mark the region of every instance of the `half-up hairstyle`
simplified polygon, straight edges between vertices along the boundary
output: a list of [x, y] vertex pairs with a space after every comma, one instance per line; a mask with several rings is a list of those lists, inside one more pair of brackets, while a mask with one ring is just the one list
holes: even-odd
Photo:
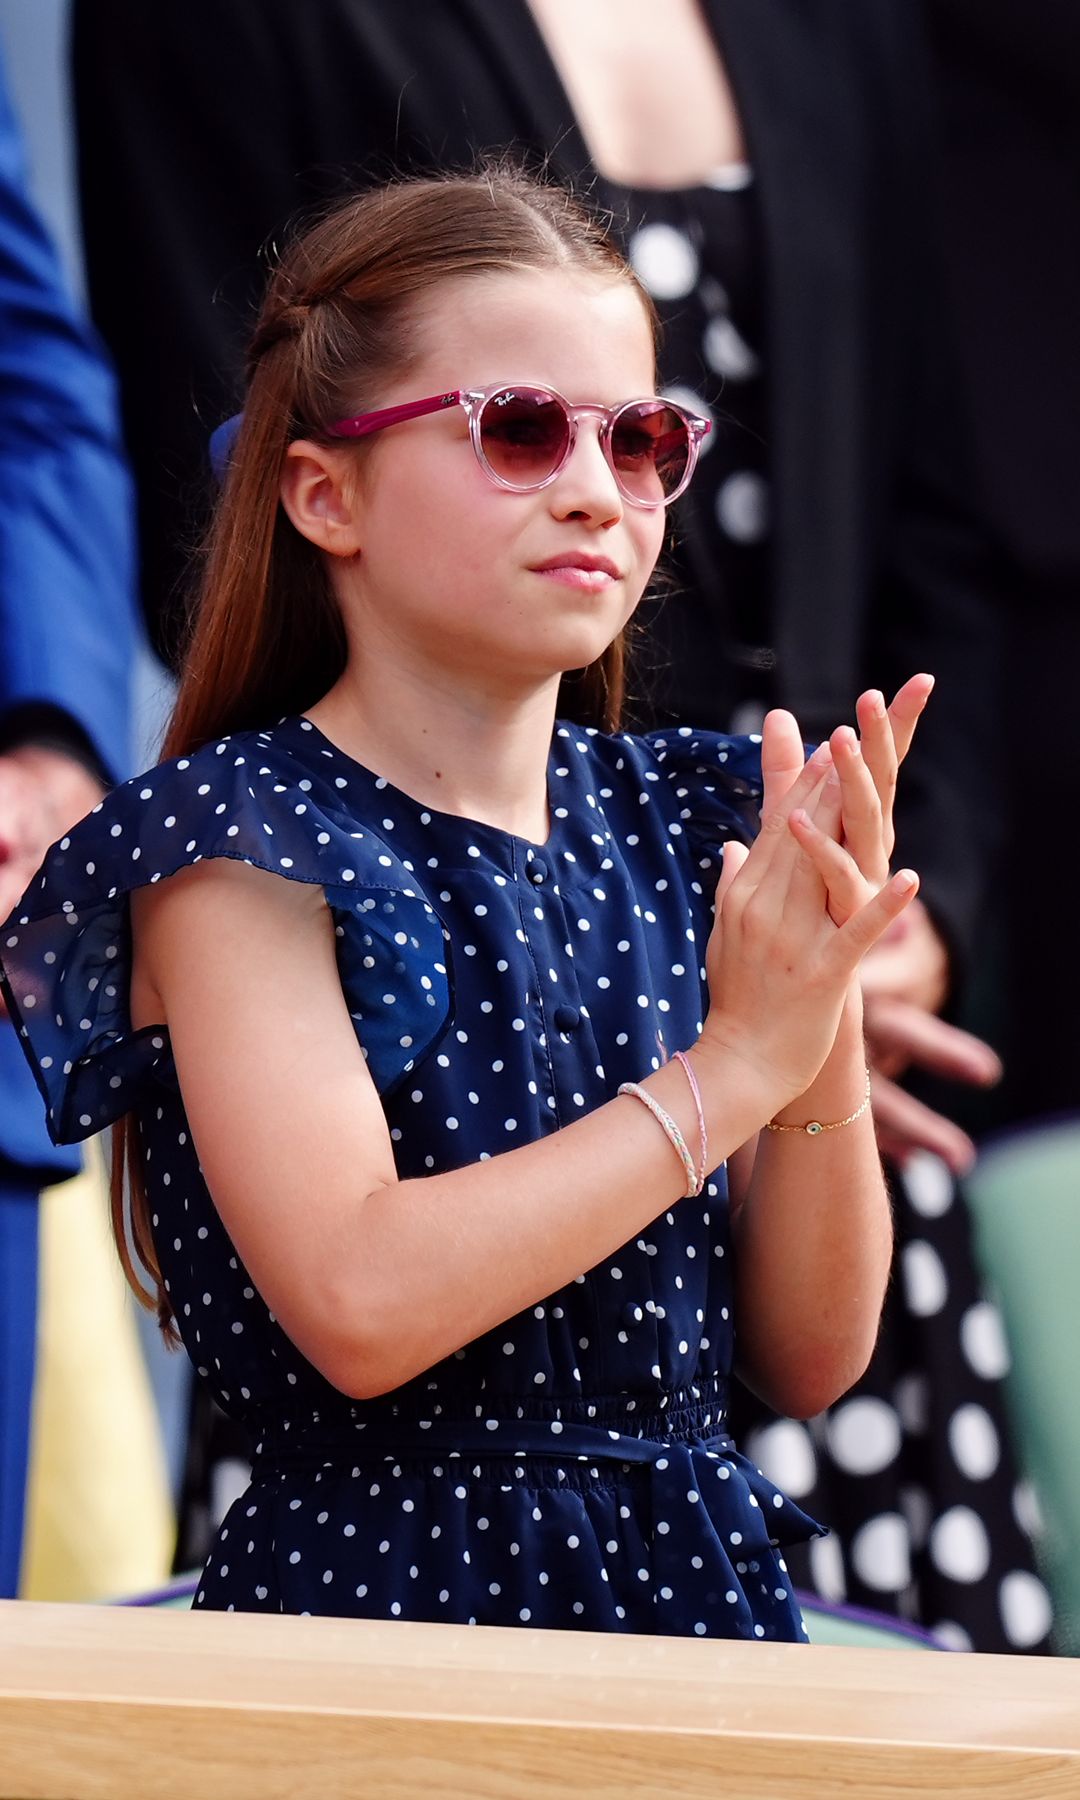
[[[162, 756], [181, 757], [228, 733], [264, 728], [285, 716], [305, 711], [333, 687], [347, 661], [344, 629], [321, 554], [291, 523], [278, 497], [287, 448], [297, 438], [327, 439], [331, 422], [369, 409], [422, 352], [416, 322], [420, 303], [448, 279], [526, 269], [581, 272], [628, 282], [637, 289], [655, 338], [658, 328], [653, 304], [598, 220], [561, 186], [540, 182], [502, 161], [471, 173], [401, 181], [341, 202], [291, 241], [275, 269], [251, 340], [243, 414], [203, 556], [191, 632]], [[167, 1339], [178, 1341], [152, 1242], [136, 1119], [132, 1114], [113, 1127], [112, 1223], [124, 1270], [139, 1300], [156, 1311]], [[578, 722], [612, 730], [620, 725], [625, 683], [625, 639], [621, 635], [596, 662], [564, 679], [559, 709]], [[147, 1294], [135, 1269], [129, 1242], [155, 1290]]]
[[[406, 180], [340, 202], [287, 248], [273, 275], [251, 342], [243, 417], [209, 537], [180, 690], [162, 753], [168, 757], [187, 753], [225, 732], [259, 728], [311, 706], [334, 685], [345, 665], [345, 634], [320, 553], [292, 524], [278, 499], [286, 448], [297, 437], [325, 438], [332, 421], [367, 410], [418, 355], [417, 304], [450, 278], [522, 269], [568, 269], [628, 281], [636, 287], [655, 334], [656, 320], [650, 300], [598, 220], [562, 187], [537, 181], [514, 165], [496, 164], [473, 174]], [[578, 721], [614, 730], [620, 722], [624, 684], [624, 646], [621, 639], [566, 688]]]

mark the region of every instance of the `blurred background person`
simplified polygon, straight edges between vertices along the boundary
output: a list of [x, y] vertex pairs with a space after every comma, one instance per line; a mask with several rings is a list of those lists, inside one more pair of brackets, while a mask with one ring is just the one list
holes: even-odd
[[[960, 1324], [980, 1298], [964, 1213], [951, 1179], [974, 1154], [965, 1133], [888, 1080], [916, 1060], [964, 1082], [996, 1079], [994, 1055], [935, 1016], [963, 984], [996, 822], [967, 803], [998, 722], [998, 624], [985, 534], [972, 513], [936, 244], [934, 167], [916, 17], [905, 0], [667, 0], [421, 0], [401, 9], [369, 0], [327, 0], [315, 7], [202, 0], [149, 9], [132, 0], [76, 0], [74, 50], [82, 200], [92, 307], [120, 368], [126, 429], [138, 477], [147, 618], [162, 653], [174, 656], [183, 635], [185, 570], [203, 518], [209, 431], [235, 407], [242, 345], [261, 283], [260, 258], [299, 208], [391, 171], [464, 166], [479, 151], [511, 146], [608, 206], [665, 320], [665, 389], [718, 422], [697, 493], [679, 518], [668, 586], [639, 651], [640, 716], [751, 730], [771, 704], [789, 705], [814, 736], [848, 715], [853, 694], [868, 681], [887, 689], [921, 666], [939, 679], [899, 822], [899, 853], [922, 871], [924, 904], [878, 957], [867, 988], [880, 1140], [913, 1173], [897, 1182], [898, 1265], [878, 1359], [835, 1416], [808, 1428], [758, 1419], [758, 1456], [838, 1529], [799, 1574], [823, 1593], [893, 1609], [987, 1649], [1010, 1648], [996, 1605], [999, 1580], [1032, 1556], [1012, 1511], [1014, 1477], [997, 1385], [964, 1356]], [[934, 1519], [962, 1503], [989, 1552], [985, 1584], [932, 1553]], [[950, 1421], [974, 1405], [1002, 1448], [994, 1470], [974, 1483], [949, 1450]]]
[[[29, 198], [20, 138], [0, 61], [0, 918], [15, 906], [48, 845], [79, 819], [130, 765], [130, 681], [137, 633], [131, 490], [121, 448], [113, 381], [94, 341], [66, 295], [53, 249]], [[76, 1598], [146, 1581], [163, 1572], [169, 1548], [167, 1506], [154, 1413], [131, 1317], [114, 1277], [99, 1160], [79, 1177], [80, 1155], [50, 1144], [41, 1101], [5, 1012], [0, 1019], [0, 1595]], [[130, 1520], [118, 1496], [137, 1510]]]
[[1003, 896], [987, 946], [994, 980], [980, 982], [974, 1005], [1004, 1052], [1005, 1080], [993, 1107], [972, 1115], [988, 1125], [1080, 1110], [1080, 960], [1067, 949], [1075, 937], [1076, 906], [1067, 881], [1051, 880], [1040, 891], [1038, 927], [1032, 928], [1026, 846], [1056, 840], [1080, 793], [1080, 750], [1074, 724], [1074, 685], [1080, 659], [1080, 11], [1071, 0], [1043, 0], [1033, 9], [1016, 0], [926, 0], [942, 146], [942, 206], [948, 279], [974, 433], [978, 505], [994, 541], [1005, 597], [1011, 732], [1033, 733], [1038, 760], [1015, 754], [1002, 759], [1010, 851], [1001, 864]]

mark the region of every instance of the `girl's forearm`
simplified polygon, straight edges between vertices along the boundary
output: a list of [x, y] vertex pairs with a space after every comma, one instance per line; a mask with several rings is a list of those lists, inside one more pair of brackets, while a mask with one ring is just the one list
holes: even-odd
[[[892, 1234], [890, 1210], [869, 1107], [852, 1124], [811, 1137], [802, 1132], [760, 1132], [748, 1193], [736, 1220], [738, 1356], [739, 1372], [773, 1409], [798, 1418], [813, 1415], [838, 1398], [862, 1374], [874, 1346], [891, 1258]], [[777, 1123], [842, 1120], [858, 1108], [865, 1094], [866, 1068], [858, 995], [851, 995], [833, 1051], [811, 1089], [777, 1115]]]
[[[625, 1095], [534, 1144], [446, 1174], [388, 1185], [370, 1192], [350, 1221], [348, 1240], [329, 1247], [328, 1263], [336, 1272], [326, 1307], [339, 1326], [331, 1380], [359, 1398], [390, 1390], [525, 1308], [536, 1304], [602, 1261], [679, 1200], [686, 1190], [686, 1174], [665, 1132], [640, 1101]], [[699, 1044], [694, 1053], [710, 1145], [710, 1167], [715, 1167], [760, 1124], [775, 1103], [759, 1073], [730, 1051]], [[674, 1061], [648, 1077], [647, 1088], [675, 1120], [696, 1161], [699, 1136], [695, 1105], [684, 1070]]]

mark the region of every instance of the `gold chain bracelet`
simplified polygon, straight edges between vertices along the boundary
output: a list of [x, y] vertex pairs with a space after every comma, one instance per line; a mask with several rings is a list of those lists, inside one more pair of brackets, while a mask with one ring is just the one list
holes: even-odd
[[771, 1121], [767, 1122], [765, 1128], [770, 1131], [778, 1133], [797, 1133], [814, 1137], [826, 1132], [838, 1130], [846, 1127], [858, 1120], [869, 1109], [871, 1098], [871, 1079], [869, 1066], [866, 1071], [866, 1088], [861, 1104], [847, 1117], [839, 1121], [824, 1123], [816, 1119], [800, 1125], [782, 1124]]

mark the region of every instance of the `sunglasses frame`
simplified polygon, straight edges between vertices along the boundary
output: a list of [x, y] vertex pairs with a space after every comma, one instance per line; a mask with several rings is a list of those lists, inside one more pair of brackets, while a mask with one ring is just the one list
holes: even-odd
[[[521, 494], [541, 491], [557, 479], [574, 452], [580, 418], [592, 416], [601, 418], [599, 441], [618, 488], [626, 503], [650, 511], [670, 504], [684, 492], [694, 472], [702, 445], [713, 424], [660, 394], [629, 400], [613, 408], [596, 403], [571, 404], [557, 390], [538, 382], [516, 383], [500, 382], [481, 389], [456, 390], [337, 421], [330, 428], [330, 437], [358, 439], [399, 423], [458, 405], [466, 412], [473, 451], [485, 475], [495, 486]], [[567, 444], [555, 467], [540, 480], [521, 485], [504, 479], [489, 462], [482, 443], [482, 416], [486, 406], [501, 395], [512, 395], [519, 389], [545, 395], [560, 406], [567, 420]], [[632, 407], [661, 406], [681, 418], [687, 429], [688, 448], [686, 468], [677, 487], [659, 502], [647, 501], [627, 491], [614, 460], [611, 441], [619, 418]]]

